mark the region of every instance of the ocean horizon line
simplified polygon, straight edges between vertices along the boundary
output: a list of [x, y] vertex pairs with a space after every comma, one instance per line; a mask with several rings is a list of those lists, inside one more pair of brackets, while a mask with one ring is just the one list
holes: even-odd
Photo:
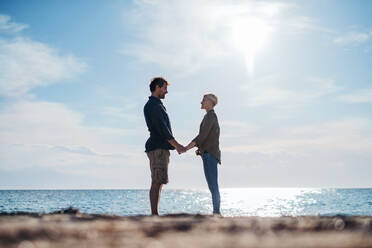
[[[251, 186], [253, 187], [221, 187], [220, 190], [231, 190], [238, 189], [236, 190], [247, 189], [372, 189], [372, 185], [371, 187], [261, 187], [257, 187]], [[59, 190], [149, 190], [149, 188], [0, 188], [0, 190], [4, 191], [7, 190]], [[207, 190], [208, 192], [208, 189], [203, 187], [199, 188], [176, 188], [171, 187], [173, 188], [163, 188], [163, 190], [191, 190], [189, 191], [198, 190]]]

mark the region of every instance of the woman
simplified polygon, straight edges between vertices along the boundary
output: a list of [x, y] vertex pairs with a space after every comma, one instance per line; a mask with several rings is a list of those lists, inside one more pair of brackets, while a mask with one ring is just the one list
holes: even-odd
[[217, 97], [213, 94], [205, 94], [201, 102], [201, 109], [205, 109], [206, 113], [200, 125], [199, 133], [196, 138], [192, 140], [186, 148], [188, 150], [195, 146], [199, 147], [195, 154], [202, 156], [204, 171], [205, 176], [208, 184], [209, 189], [212, 195], [213, 209], [213, 214], [220, 214], [220, 196], [218, 184], [218, 174], [217, 163], [221, 164], [220, 156], [219, 142], [220, 128], [218, 122], [217, 116], [214, 111], [214, 107], [218, 101]]

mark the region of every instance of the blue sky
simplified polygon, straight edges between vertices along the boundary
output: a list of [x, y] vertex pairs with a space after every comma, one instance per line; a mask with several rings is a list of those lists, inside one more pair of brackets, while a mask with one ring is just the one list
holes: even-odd
[[[164, 76], [172, 83], [164, 103], [168, 110], [176, 140], [185, 145], [195, 136], [204, 113], [200, 108], [200, 101], [204, 93], [214, 92], [220, 99], [216, 109], [221, 127], [222, 164], [219, 173], [220, 187], [372, 187], [370, 176], [372, 172], [372, 85], [370, 73], [372, 57], [372, 3], [368, 1], [159, 1], [152, 0], [134, 1], [16, 1], [0, 1], [0, 188], [148, 188], [151, 179], [144, 144], [148, 136], [143, 116], [143, 107], [149, 94], [148, 85], [153, 76]], [[169, 173], [170, 181], [168, 188], [200, 188], [206, 186], [200, 158], [191, 151], [180, 156], [172, 151]]]

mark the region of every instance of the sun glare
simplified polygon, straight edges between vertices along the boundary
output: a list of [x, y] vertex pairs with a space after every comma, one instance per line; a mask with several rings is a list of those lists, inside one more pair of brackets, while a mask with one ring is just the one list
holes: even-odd
[[301, 206], [305, 202], [310, 204], [314, 203], [314, 199], [311, 198], [310, 195], [320, 193], [320, 189], [300, 188], [232, 188], [221, 190], [224, 200], [223, 204], [225, 209], [228, 209], [236, 215], [244, 215], [267, 216], [295, 215], [302, 212]]
[[232, 24], [232, 37], [234, 45], [239, 51], [243, 53], [245, 60], [248, 72], [251, 74], [254, 70], [254, 61], [258, 51], [263, 47], [270, 34], [273, 28], [267, 24], [263, 19], [257, 18], [252, 17], [250, 18], [240, 18], [235, 20]]

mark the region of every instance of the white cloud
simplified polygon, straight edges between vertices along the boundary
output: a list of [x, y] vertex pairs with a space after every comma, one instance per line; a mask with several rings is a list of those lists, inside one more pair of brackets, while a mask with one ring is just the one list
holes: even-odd
[[297, 16], [293, 18], [291, 18], [285, 24], [289, 27], [294, 27], [292, 28], [291, 28], [292, 32], [303, 32], [307, 31], [319, 33], [333, 34], [334, 32], [335, 31], [321, 24], [315, 19], [311, 18], [307, 16]]
[[302, 187], [371, 187], [369, 176], [372, 171], [370, 166], [372, 145], [372, 122], [368, 119], [345, 119], [336, 121], [325, 121], [306, 125], [278, 126], [254, 125], [240, 121], [238, 125], [233, 124], [227, 131], [227, 127], [221, 128], [221, 140], [222, 162], [219, 173], [222, 182], [234, 186], [243, 185], [247, 186]]
[[231, 120], [227, 121], [222, 121], [219, 123], [222, 131], [223, 129], [223, 137], [226, 138], [230, 139], [235, 138], [241, 138], [243, 134], [249, 136], [247, 135], [252, 134], [254, 135], [259, 129], [260, 128], [256, 126], [242, 121], [233, 121]]
[[254, 132], [247, 130], [238, 128], [229, 131], [236, 133], [236, 136], [223, 136], [225, 145], [222, 152], [234, 154], [239, 157], [239, 161], [244, 161], [244, 164], [259, 164], [264, 167], [265, 166], [284, 164], [291, 167], [296, 166], [297, 161], [302, 159], [316, 162], [318, 167], [331, 167], [340, 164], [350, 167], [354, 166], [359, 158], [371, 158], [372, 142], [372, 125], [370, 120], [362, 119], [346, 119], [344, 120], [327, 122], [303, 126], [285, 127], [273, 129], [272, 128], [256, 127]]
[[139, 135], [131, 130], [113, 129], [89, 127], [83, 125], [83, 115], [70, 110], [62, 104], [46, 102], [39, 102], [19, 101], [4, 107], [0, 114], [0, 167], [10, 169], [36, 167], [49, 167], [57, 168], [73, 172], [82, 170], [81, 167], [96, 168], [90, 172], [98, 174], [108, 166], [113, 166], [124, 165], [128, 166], [137, 165], [144, 158], [141, 148], [131, 145], [129, 140], [127, 145], [117, 141], [120, 139], [128, 139], [132, 135]]
[[270, 105], [285, 107], [287, 106], [291, 108], [298, 108], [313, 101], [314, 99], [326, 96], [339, 91], [343, 88], [336, 84], [333, 79], [327, 78], [320, 78], [310, 77], [303, 79], [286, 79], [274, 76], [268, 76], [254, 81], [249, 84], [242, 87], [243, 90], [247, 92], [246, 104], [251, 107], [254, 107], [271, 104]]
[[0, 94], [11, 97], [22, 96], [26, 94], [32, 89], [36, 87], [52, 84], [72, 77], [81, 72], [86, 68], [86, 64], [84, 62], [72, 55], [59, 55], [56, 49], [51, 48], [45, 44], [27, 39], [19, 37], [13, 40], [5, 39], [0, 39]]
[[372, 89], [362, 89], [348, 94], [344, 94], [339, 96], [338, 99], [344, 102], [349, 103], [372, 103]]
[[[34, 101], [25, 100], [32, 89], [60, 82], [65, 82], [85, 70], [87, 66], [82, 60], [72, 55], [64, 54], [46, 44], [23, 37], [18, 33], [15, 38], [7, 36], [0, 38], [0, 95], [8, 97], [0, 109], [0, 170], [6, 173], [19, 172], [25, 176], [24, 171], [42, 171], [54, 175], [57, 179], [69, 175], [73, 178], [89, 182], [82, 185], [114, 185], [110, 183], [114, 178], [117, 185], [127, 185], [126, 181], [136, 185], [135, 179], [142, 169], [139, 164], [143, 166], [148, 164], [143, 161], [146, 157], [143, 152], [143, 147], [138, 147], [134, 139], [145, 139], [143, 133], [135, 129], [125, 129], [105, 127], [92, 127], [84, 125], [84, 115], [69, 109], [63, 104], [39, 101], [33, 96]], [[66, 184], [54, 185], [52, 177], [49, 185], [43, 185], [38, 181], [46, 175], [36, 175], [34, 179], [27, 181], [32, 185], [43, 188], [66, 187]], [[10, 18], [4, 18], [0, 28], [17, 33], [26, 26], [18, 26], [9, 22]], [[0, 183], [0, 187], [8, 186]], [[17, 179], [23, 182], [22, 177]]]
[[[144, 187], [149, 180], [148, 162], [143, 150], [143, 145], [132, 145], [133, 140], [141, 140], [145, 142], [148, 134], [143, 130], [129, 130], [105, 128], [88, 127], [84, 125], [84, 116], [68, 109], [62, 104], [46, 102], [33, 102], [25, 101], [14, 103], [3, 108], [0, 114], [0, 169], [13, 170], [29, 168], [38, 168], [51, 169], [72, 175], [80, 176], [86, 180], [102, 180], [98, 184], [92, 183], [90, 187], [97, 185], [121, 187]], [[258, 169], [269, 171], [276, 167], [293, 169], [299, 166], [305, 170], [310, 168], [314, 172], [320, 173], [323, 169], [342, 168], [349, 168], [359, 163], [359, 159], [371, 160], [372, 138], [370, 121], [366, 120], [352, 119], [348, 120], [321, 123], [304, 126], [270, 128], [262, 127], [241, 121], [221, 121], [221, 144], [223, 163], [221, 170], [221, 179], [222, 185], [234, 185], [235, 179]], [[205, 183], [200, 165], [200, 158], [190, 152], [179, 157], [173, 153], [170, 171], [172, 178], [172, 183], [170, 187], [196, 187]], [[294, 171], [292, 175], [296, 177], [297, 186], [301, 185], [301, 180], [310, 177]], [[185, 177], [185, 173], [189, 175], [198, 174], [193, 186], [189, 186], [190, 177]], [[272, 181], [267, 177], [261, 177], [261, 184], [271, 185]], [[239, 186], [248, 186], [242, 180]], [[323, 187], [328, 182], [323, 181]], [[229, 179], [228, 174], [234, 176]], [[48, 185], [49, 189], [55, 185]], [[349, 181], [355, 183], [353, 178]], [[344, 184], [339, 181], [339, 186]], [[281, 180], [282, 185], [286, 184]]]
[[127, 111], [127, 109], [128, 108], [131, 109], [137, 105], [131, 104], [127, 105], [127, 108], [121, 108], [115, 107], [104, 107], [102, 112], [104, 115], [111, 116], [117, 118], [124, 119], [131, 122], [139, 122], [139, 118], [140, 119], [138, 115], [131, 113], [133, 111]]
[[349, 32], [347, 33], [346, 33], [337, 37], [333, 40], [334, 42], [335, 43], [339, 45], [358, 45], [370, 41], [372, 37], [372, 32]]
[[240, 153], [258, 152], [265, 154], [273, 154], [283, 152], [287, 152], [300, 155], [307, 153], [309, 154], [315, 151], [319, 151], [332, 150], [332, 152], [338, 151], [339, 155], [344, 152], [367, 153], [372, 149], [372, 141], [371, 137], [365, 137], [361, 136], [361, 132], [367, 134], [369, 129], [361, 121], [349, 120], [350, 121], [337, 122], [333, 122], [302, 127], [285, 128], [281, 128], [276, 131], [274, 138], [264, 137], [262, 141], [255, 144], [244, 146], [230, 146], [225, 148], [225, 151]]
[[11, 18], [10, 16], [6, 15], [1, 15], [0, 13], [0, 33], [2, 32], [6, 32], [15, 33], [19, 32], [28, 27], [28, 25], [24, 24], [14, 23], [16, 22], [10, 22]]
[[270, 35], [277, 30], [283, 30], [281, 26], [285, 25], [287, 29], [303, 30], [313, 28], [310, 18], [282, 15], [287, 10], [293, 8], [292, 4], [273, 2], [247, 1], [236, 1], [232, 2], [220, 1], [198, 1], [137, 1], [135, 10], [126, 13], [126, 22], [131, 24], [128, 31], [133, 31], [136, 41], [125, 45], [122, 53], [135, 57], [140, 62], [155, 64], [184, 73], [192, 73], [200, 69], [222, 63], [226, 63], [226, 59], [233, 57], [244, 60], [250, 73], [254, 70], [255, 57]]

